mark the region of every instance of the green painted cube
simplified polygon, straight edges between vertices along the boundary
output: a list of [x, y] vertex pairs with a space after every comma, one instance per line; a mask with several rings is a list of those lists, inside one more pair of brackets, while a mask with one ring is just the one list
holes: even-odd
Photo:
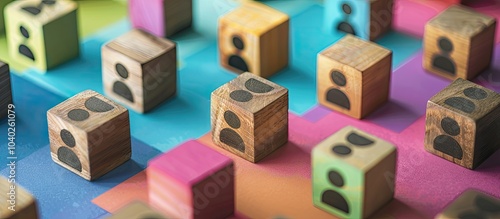
[[342, 218], [367, 218], [386, 204], [391, 201], [394, 195], [394, 185], [397, 151], [395, 146], [374, 136], [355, 128], [349, 126], [340, 130], [317, 145], [312, 152], [312, 169], [313, 201], [315, 206], [325, 211]]
[[0, 0], [0, 33], [4, 33], [4, 17], [3, 13], [5, 6], [9, 3], [13, 1], [14, 0]]
[[66, 0], [47, 0], [43, 1], [37, 0], [25, 0], [21, 1], [15, 1], [7, 5], [5, 9], [5, 21], [8, 44], [10, 56], [17, 61], [22, 64], [35, 67], [42, 71], [46, 71], [78, 56], [79, 54], [79, 46], [77, 20], [77, 5], [75, 2]]

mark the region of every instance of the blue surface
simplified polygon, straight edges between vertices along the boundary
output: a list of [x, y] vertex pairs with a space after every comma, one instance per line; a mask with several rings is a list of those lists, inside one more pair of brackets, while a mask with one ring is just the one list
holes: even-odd
[[[369, 32], [370, 24], [370, 1], [350, 0], [325, 0], [324, 6], [325, 8], [325, 15], [323, 24], [323, 30], [327, 33], [336, 32], [338, 26], [341, 22], [345, 22], [351, 25], [354, 30], [356, 36], [368, 40], [370, 31]], [[345, 14], [343, 10], [343, 5], [346, 4], [350, 6], [352, 10], [350, 15]]]
[[[159, 151], [139, 141], [132, 139], [132, 160], [129, 161], [93, 182], [90, 182], [64, 168], [52, 161], [50, 154], [50, 147], [47, 145], [23, 159], [17, 162], [16, 182], [32, 193], [38, 200], [39, 210], [42, 218], [60, 219], [75, 218], [96, 218], [106, 213], [106, 211], [93, 204], [91, 200], [122, 182], [143, 170], [146, 166], [148, 161], [160, 153]], [[8, 176], [8, 168], [1, 171], [1, 175]]]

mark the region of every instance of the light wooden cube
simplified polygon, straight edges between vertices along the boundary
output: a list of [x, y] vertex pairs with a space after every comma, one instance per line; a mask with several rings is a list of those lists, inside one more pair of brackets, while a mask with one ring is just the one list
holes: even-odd
[[225, 156], [193, 140], [191, 140], [157, 157], [150, 161], [147, 169], [147, 173], [149, 193], [149, 199], [152, 206], [155, 207], [173, 218], [194, 219], [208, 218], [212, 219], [221, 218], [227, 218], [233, 215], [235, 206], [234, 169], [233, 161]]
[[66, 0], [49, 1], [31, 0], [25, 0], [21, 1], [15, 1], [7, 5], [5, 9], [5, 19], [9, 53], [12, 58], [18, 62], [28, 66], [33, 66], [42, 71], [53, 68], [74, 58], [79, 56], [79, 43], [77, 19], [77, 3]]
[[8, 115], [8, 105], [12, 103], [12, 93], [11, 86], [10, 73], [9, 66], [8, 64], [1, 61], [0, 62], [0, 120]]
[[13, 1], [14, 0], [0, 0], [0, 33], [4, 33], [4, 26], [5, 28], [4, 23], [4, 9], [6, 5]]
[[151, 208], [146, 204], [142, 202], [138, 201], [134, 201], [119, 210], [111, 216], [106, 218], [109, 219], [167, 219], [167, 217], [162, 214], [158, 211], [155, 210]]
[[235, 79], [220, 87], [211, 94], [211, 125], [212, 139], [215, 144], [247, 160], [255, 163], [267, 156], [283, 145], [288, 141], [288, 90], [263, 78], [254, 75], [250, 73], [244, 73]]
[[484, 161], [500, 147], [500, 136], [497, 132], [500, 128], [500, 95], [493, 91], [466, 80], [459, 78], [430, 99], [427, 104], [425, 142], [425, 149], [431, 153], [469, 169], [474, 169]]
[[395, 176], [397, 149], [392, 144], [353, 127], [347, 126], [332, 135], [317, 145], [312, 152], [312, 168], [313, 202], [315, 206], [341, 218], [367, 218], [386, 204], [390, 202], [394, 196], [395, 186]]
[[437, 75], [453, 80], [457, 78], [472, 79], [489, 67], [492, 59], [495, 39], [496, 19], [487, 15], [477, 12], [467, 7], [463, 6], [454, 5], [441, 13], [427, 23], [425, 29], [423, 47], [424, 52], [423, 59], [423, 67], [428, 71]]
[[317, 92], [319, 104], [352, 117], [360, 119], [366, 116], [388, 101], [390, 84], [392, 57], [392, 52], [374, 43], [366, 41], [348, 34], [343, 38], [328, 48], [319, 53], [317, 60]]
[[324, 0], [325, 10], [324, 23], [325, 25], [324, 29], [330, 32], [342, 32], [354, 35], [366, 40], [373, 40], [390, 31], [392, 25], [394, 0], [345, 0], [341, 1], [337, 0]]
[[15, 178], [6, 178], [0, 175], [0, 197], [2, 201], [0, 203], [0, 218], [17, 219], [37, 219], [38, 217], [37, 203], [34, 197], [27, 191], [19, 185], [15, 183]]
[[114, 169], [130, 159], [131, 155], [131, 142], [128, 110], [94, 91], [88, 90], [80, 93], [59, 104], [48, 111], [47, 114], [51, 153], [52, 159], [61, 166], [88, 180], [94, 180]]
[[458, 219], [456, 218], [464, 219], [468, 218], [472, 219], [476, 218], [487, 219], [496, 219], [500, 218], [500, 199], [499, 199], [476, 190], [468, 190], [463, 193], [455, 200], [450, 204], [440, 213], [434, 218], [439, 219]]
[[256, 75], [266, 78], [276, 73], [288, 65], [289, 47], [289, 17], [285, 14], [260, 3], [252, 2], [243, 2], [241, 7], [235, 9], [220, 18], [218, 24], [218, 36], [219, 60], [222, 66], [236, 73], [250, 72]]
[[134, 28], [142, 29], [160, 37], [167, 37], [175, 34], [191, 26], [192, 24], [192, 8], [193, 0], [128, 0], [128, 9], [131, 23]]
[[140, 113], [148, 112], [176, 93], [177, 75], [177, 65], [176, 44], [169, 40], [157, 37], [141, 30], [134, 29], [129, 32], [113, 40], [102, 47], [103, 85], [106, 94], [121, 103]]

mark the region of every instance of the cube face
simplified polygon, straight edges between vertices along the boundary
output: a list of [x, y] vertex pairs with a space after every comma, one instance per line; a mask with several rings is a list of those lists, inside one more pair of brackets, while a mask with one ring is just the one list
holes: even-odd
[[493, 133], [491, 129], [496, 130], [499, 124], [498, 113], [499, 113], [500, 95], [490, 90], [466, 80], [458, 79], [430, 99], [427, 106], [426, 121], [425, 149], [429, 152], [467, 168], [472, 169], [479, 165], [485, 159], [499, 147], [497, 134]]
[[176, 93], [177, 69], [176, 46], [174, 42], [166, 39], [159, 38], [141, 30], [135, 29], [103, 46], [102, 50], [103, 68], [103, 79], [104, 89], [107, 95], [131, 108], [136, 111], [142, 113], [149, 111]]
[[388, 100], [389, 94], [392, 56], [392, 52], [375, 44], [360, 39], [352, 36], [346, 36], [333, 45], [323, 51], [318, 55], [317, 68], [317, 92], [319, 103], [331, 109], [359, 119], [367, 115], [376, 109]]
[[77, 18], [76, 12], [77, 8], [77, 4], [71, 1], [61, 0], [52, 4], [45, 1], [31, 0], [25, 1], [14, 1], [5, 8], [6, 28], [10, 56], [24, 65], [34, 66], [40, 70], [45, 71], [76, 57], [79, 55], [79, 48]]
[[153, 0], [149, 1], [137, 0], [129, 0], [128, 5], [131, 22], [133, 27], [142, 29], [160, 37], [168, 37], [182, 30], [191, 26], [192, 22], [192, 0]]
[[[234, 168], [232, 160], [195, 141], [188, 141], [182, 145], [154, 159], [149, 163], [147, 172], [150, 202], [168, 215], [174, 218], [225, 218], [233, 214], [234, 208]], [[171, 164], [183, 164], [181, 165], [173, 165]]]
[[312, 178], [313, 190], [313, 199], [314, 205], [332, 214], [345, 218], [366, 218], [390, 200], [393, 198], [394, 191], [387, 182], [383, 175], [387, 173], [391, 174], [395, 174], [395, 168], [396, 150], [394, 146], [386, 142], [352, 127], [347, 127], [340, 130], [319, 144], [313, 149], [312, 156], [312, 164], [313, 174]]
[[57, 163], [80, 176], [88, 180], [92, 180], [101, 176], [130, 159], [131, 153], [131, 149], [130, 130], [128, 112], [125, 108], [105, 98], [101, 95], [93, 91], [88, 90], [74, 96], [51, 109], [47, 112], [51, 153], [52, 159]]
[[393, 8], [393, 0], [368, 0], [364, 1], [354, 0], [347, 0], [343, 1], [333, 0], [325, 0], [325, 12], [324, 29], [328, 32], [342, 32], [354, 35], [366, 40], [373, 40], [390, 30], [392, 24]]
[[121, 209], [108, 218], [109, 219], [142, 219], [146, 218], [163, 219], [167, 219], [167, 217], [166, 217], [159, 212], [151, 208], [146, 204], [142, 202], [138, 201], [134, 201]]
[[5, 62], [0, 61], [0, 120], [8, 115], [8, 105], [12, 103], [12, 92], [11, 87], [10, 72], [8, 64], [4, 63]]
[[211, 96], [211, 117], [213, 142], [217, 145], [243, 158], [252, 162], [256, 162], [263, 158], [287, 142], [288, 134], [288, 90], [263, 78], [254, 75], [249, 73], [244, 73], [232, 81], [222, 86], [213, 92]]
[[463, 6], [451, 6], [426, 24], [424, 38], [424, 52], [423, 65], [426, 70], [437, 75], [453, 80], [457, 78], [469, 79], [473, 78], [487, 68], [490, 64], [492, 58], [494, 43], [496, 23], [495, 19], [486, 15], [481, 14]]
[[221, 65], [227, 69], [237, 73], [250, 72], [256, 75], [267, 78], [274, 74], [288, 65], [289, 39], [289, 17], [285, 14], [259, 3], [244, 2], [242, 6], [228, 13], [219, 19], [218, 26], [218, 37], [219, 57]]
[[[0, 218], [19, 219], [24, 219], [28, 218], [33, 219], [38, 219], [38, 213], [36, 201], [32, 195], [27, 191], [23, 188], [17, 184], [13, 183], [11, 178], [8, 179], [0, 175], [0, 197], [3, 200], [0, 204], [1, 209], [4, 209], [0, 213]], [[13, 200], [15, 201], [15, 206], [13, 209], [8, 201]]]
[[500, 200], [494, 197], [475, 190], [468, 190], [463, 193], [440, 213], [436, 217], [436, 219], [443, 219], [466, 218], [483, 218], [492, 219], [500, 217]]

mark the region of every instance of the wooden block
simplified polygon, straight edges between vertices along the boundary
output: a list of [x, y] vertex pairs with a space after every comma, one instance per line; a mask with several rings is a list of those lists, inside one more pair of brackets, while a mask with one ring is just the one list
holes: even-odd
[[288, 141], [288, 90], [263, 78], [254, 75], [250, 73], [243, 73], [235, 79], [220, 87], [211, 94], [211, 125], [212, 139], [215, 144], [249, 161], [256, 163], [283, 145]]
[[51, 109], [47, 112], [51, 154], [53, 160], [57, 163], [78, 175], [88, 180], [94, 180], [107, 173], [130, 159], [131, 155], [131, 142], [128, 110], [108, 99], [98, 93], [91, 90], [87, 90], [80, 93], [59, 104]]
[[146, 1], [142, 0], [128, 0], [128, 8], [131, 21], [133, 27], [145, 30], [159, 37], [167, 37], [175, 34], [191, 26], [192, 24], [192, 0], [150, 0]]
[[15, 219], [38, 219], [37, 204], [35, 198], [28, 192], [22, 187], [15, 183], [15, 178], [6, 178], [0, 175], [0, 197], [2, 201], [0, 203], [0, 218]]
[[328, 32], [341, 32], [354, 35], [366, 40], [373, 40], [390, 31], [392, 25], [394, 0], [346, 0], [342, 1], [336, 0], [325, 0], [325, 16], [324, 29]]
[[469, 81], [459, 78], [430, 99], [427, 104], [425, 142], [425, 148], [427, 151], [454, 163], [473, 170], [500, 147], [500, 136], [497, 132], [500, 127], [500, 95], [490, 90]]
[[472, 79], [480, 73], [488, 68], [492, 59], [495, 38], [496, 20], [495, 18], [477, 12], [467, 7], [455, 5], [450, 7], [428, 22], [425, 27], [424, 40], [423, 44], [424, 48], [423, 63], [423, 67], [428, 71], [437, 75], [453, 80], [457, 78]]
[[11, 85], [10, 74], [9, 65], [5, 63], [0, 60], [0, 120], [8, 115], [8, 105], [12, 103], [12, 94]]
[[11, 3], [5, 8], [6, 30], [10, 56], [18, 62], [28, 66], [33, 66], [42, 71], [53, 68], [79, 55], [79, 45], [77, 19], [77, 3], [66, 0], [49, 1], [31, 0], [24, 0], [22, 1], [15, 1]]
[[5, 28], [4, 23], [4, 16], [3, 12], [6, 5], [13, 1], [14, 0], [0, 0], [0, 33], [4, 33], [4, 26]]
[[454, 219], [458, 218], [463, 219], [469, 218], [472, 219], [476, 218], [487, 219], [496, 219], [500, 218], [500, 199], [499, 199], [476, 190], [468, 190], [463, 193], [455, 200], [450, 204], [440, 213], [434, 218], [439, 219]]
[[332, 135], [317, 145], [312, 152], [312, 169], [313, 201], [315, 206], [324, 210], [341, 218], [367, 218], [386, 204], [390, 202], [394, 196], [397, 149], [391, 143], [387, 142], [353, 127], [347, 126]]
[[152, 206], [165, 212], [165, 215], [169, 215], [173, 218], [226, 218], [232, 215], [235, 207], [234, 168], [232, 160], [217, 152], [193, 140], [191, 140], [157, 157], [150, 161], [147, 169], [147, 173], [149, 193], [149, 199]]
[[289, 47], [289, 17], [285, 14], [260, 3], [252, 2], [242, 2], [242, 6], [235, 9], [220, 18], [218, 24], [218, 35], [219, 57], [221, 65], [229, 70], [237, 73], [250, 72], [256, 75], [266, 78], [276, 73], [288, 65]]
[[119, 210], [111, 216], [106, 218], [109, 219], [166, 219], [168, 218], [159, 212], [151, 208], [146, 204], [140, 201], [134, 201], [126, 206]]
[[102, 47], [103, 83], [106, 94], [121, 103], [140, 113], [145, 113], [157, 106], [176, 93], [177, 67], [176, 44], [169, 40], [157, 37], [141, 30], [135, 29], [115, 39]]
[[392, 52], [374, 43], [362, 40], [351, 35], [347, 35], [336, 43], [318, 54], [317, 67], [317, 93], [319, 103], [331, 109], [358, 119], [362, 118], [374, 111], [388, 100], [390, 83], [392, 59]]

